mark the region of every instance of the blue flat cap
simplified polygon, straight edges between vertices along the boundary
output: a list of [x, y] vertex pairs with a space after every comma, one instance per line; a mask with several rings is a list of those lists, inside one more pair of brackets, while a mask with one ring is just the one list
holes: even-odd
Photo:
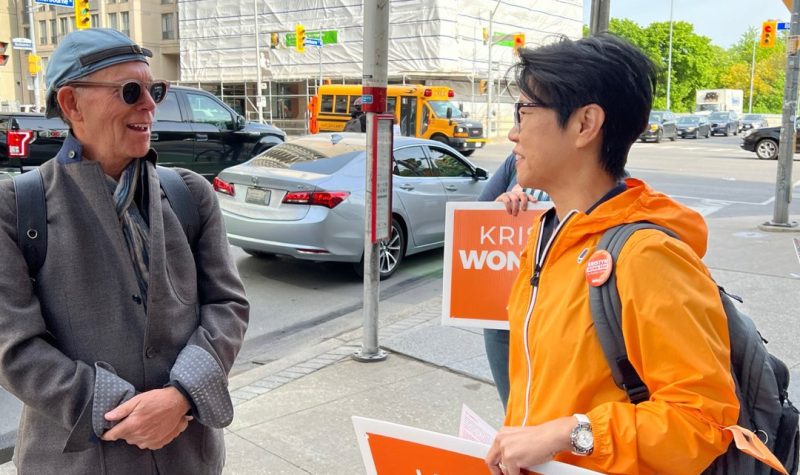
[[52, 55], [47, 65], [46, 74], [47, 93], [46, 98], [46, 114], [48, 118], [58, 116], [59, 110], [56, 95], [58, 88], [70, 82], [84, 77], [96, 71], [121, 63], [133, 61], [141, 61], [147, 63], [147, 58], [152, 56], [152, 52], [139, 46], [124, 34], [116, 30], [93, 28], [74, 31], [65, 36]]

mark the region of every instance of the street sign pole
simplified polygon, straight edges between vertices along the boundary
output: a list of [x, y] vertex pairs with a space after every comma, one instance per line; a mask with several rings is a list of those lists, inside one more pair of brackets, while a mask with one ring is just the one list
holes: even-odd
[[[33, 4], [32, 0], [27, 0], [29, 31], [30, 38], [32, 45], [30, 54], [35, 55], [37, 54], [36, 46], [35, 25], [33, 11]], [[34, 102], [37, 113], [41, 110], [40, 85], [39, 81], [40, 71], [37, 71], [33, 78], [34, 86], [33, 84], [34, 92]]]
[[254, 0], [253, 4], [254, 6], [254, 22], [255, 44], [255, 48], [256, 52], [255, 56], [256, 76], [256, 101], [258, 116], [258, 122], [264, 124], [263, 115], [263, 98], [261, 86], [262, 86], [262, 72], [261, 59], [260, 36], [258, 13], [258, 0]]
[[378, 197], [373, 195], [380, 191], [372, 188], [378, 171], [375, 167], [370, 165], [372, 157], [392, 152], [385, 149], [385, 139], [379, 142], [378, 136], [381, 132], [376, 115], [384, 112], [386, 108], [386, 93], [388, 81], [388, 43], [390, 0], [366, 0], [364, 4], [364, 44], [370, 44], [371, 48], [364, 48], [363, 61], [362, 109], [367, 115], [367, 161], [365, 209], [364, 250], [364, 308], [363, 340], [361, 349], [351, 356], [356, 360], [362, 362], [384, 361], [388, 355], [378, 345], [379, 266], [379, 249], [380, 243], [375, 232], [375, 225], [380, 216], [373, 216], [378, 211], [370, 206]]
[[759, 226], [763, 230], [777, 231], [784, 230], [794, 230], [798, 225], [796, 221], [789, 221], [789, 205], [792, 194], [792, 185], [791, 181], [796, 129], [795, 119], [797, 110], [798, 90], [798, 79], [800, 75], [800, 58], [798, 54], [798, 48], [800, 41], [800, 0], [793, 0], [793, 4], [789, 37], [787, 41], [787, 64], [786, 68], [782, 124], [779, 149], [776, 183], [776, 190], [773, 219]]

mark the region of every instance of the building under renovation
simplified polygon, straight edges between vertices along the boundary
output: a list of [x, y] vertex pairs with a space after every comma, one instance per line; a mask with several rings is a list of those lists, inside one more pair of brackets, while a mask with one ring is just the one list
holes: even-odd
[[[250, 119], [263, 118], [291, 132], [303, 132], [307, 122], [306, 103], [319, 83], [361, 83], [363, 48], [370, 48], [370, 39], [363, 36], [363, 2], [359, 0], [194, 0], [179, 1], [180, 75], [182, 83], [206, 88], [222, 97]], [[446, 84], [455, 90], [456, 98], [474, 118], [485, 118], [487, 109], [486, 80], [495, 80], [495, 99], [491, 108], [495, 129], [510, 128], [510, 103], [515, 100], [506, 90], [508, 71], [514, 61], [512, 35], [522, 33], [528, 46], [543, 44], [562, 35], [575, 39], [582, 35], [583, 0], [391, 0], [389, 30], [389, 83]], [[305, 30], [306, 46], [298, 51], [296, 32], [298, 25]], [[488, 32], [491, 27], [494, 40], [490, 51]], [[489, 73], [490, 54], [493, 69]]]

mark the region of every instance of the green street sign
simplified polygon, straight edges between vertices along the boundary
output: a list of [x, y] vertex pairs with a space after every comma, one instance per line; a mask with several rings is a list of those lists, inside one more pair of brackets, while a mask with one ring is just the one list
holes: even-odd
[[513, 35], [505, 33], [493, 33], [494, 39], [493, 44], [501, 46], [512, 47], [514, 46], [513, 39]]
[[[321, 36], [323, 45], [330, 44], [338, 44], [338, 30], [326, 30], [321, 32]], [[295, 33], [287, 33], [285, 37], [285, 45], [288, 47], [294, 47], [296, 43], [296, 38]], [[306, 30], [306, 38], [311, 38], [316, 39], [320, 38], [320, 31], [310, 31]]]

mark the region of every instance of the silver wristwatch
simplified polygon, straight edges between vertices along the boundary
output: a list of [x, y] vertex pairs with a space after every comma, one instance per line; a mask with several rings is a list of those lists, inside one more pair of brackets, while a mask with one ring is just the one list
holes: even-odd
[[593, 452], [594, 444], [593, 432], [592, 431], [591, 424], [587, 416], [583, 414], [574, 414], [574, 417], [577, 419], [578, 423], [572, 430], [570, 434], [571, 450], [574, 455], [583, 456], [589, 455]]

